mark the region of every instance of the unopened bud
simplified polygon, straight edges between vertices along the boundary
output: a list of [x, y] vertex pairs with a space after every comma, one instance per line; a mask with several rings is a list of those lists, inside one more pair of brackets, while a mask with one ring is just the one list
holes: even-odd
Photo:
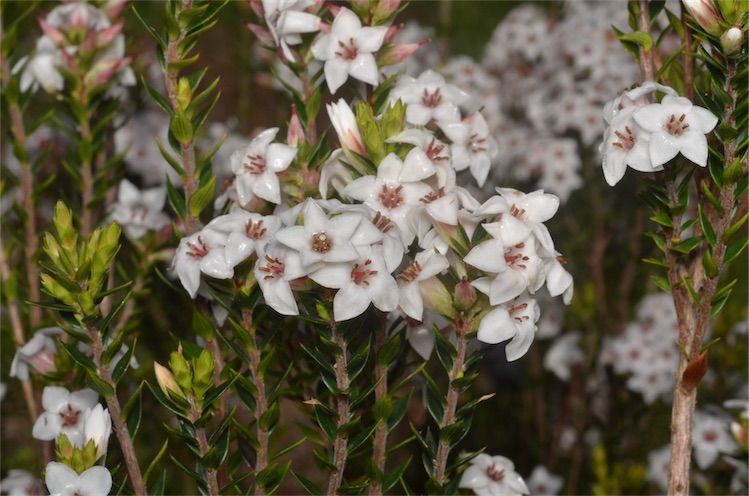
[[245, 25], [258, 39], [262, 45], [270, 47], [274, 46], [274, 41], [270, 31], [266, 28], [257, 24], [246, 22]]
[[379, 66], [384, 66], [397, 64], [405, 60], [413, 54], [417, 49], [426, 44], [429, 40], [423, 40], [418, 43], [414, 43], [398, 45], [389, 45], [383, 49], [377, 61]]
[[732, 24], [746, 13], [747, 5], [746, 0], [716, 0], [718, 9], [722, 17], [727, 23]]
[[67, 44], [67, 40], [62, 32], [48, 23], [44, 18], [39, 18], [39, 23], [45, 35], [53, 41], [56, 45], [60, 46], [64, 46]]
[[744, 426], [737, 422], [732, 422], [730, 428], [732, 434], [738, 445], [744, 450], [749, 450], [749, 434]]
[[452, 298], [448, 290], [436, 276], [420, 282], [419, 288], [425, 307], [434, 311], [448, 318], [452, 319], [455, 315]]
[[292, 105], [291, 117], [289, 122], [287, 136], [287, 145], [294, 147], [298, 147], [300, 143], [304, 141], [305, 137], [304, 135], [304, 131], [298, 116], [295, 105]]
[[154, 370], [157, 382], [161, 390], [168, 396], [173, 396], [184, 397], [183, 393], [176, 381], [172, 373], [165, 367], [154, 361]]
[[182, 354], [180, 349], [176, 352], [172, 352], [170, 355], [170, 359], [169, 364], [174, 378], [182, 391], [190, 391], [192, 388], [192, 372], [189, 364]]
[[725, 55], [733, 55], [741, 51], [744, 44], [744, 37], [741, 29], [737, 27], [731, 27], [722, 34], [720, 38], [720, 43]]
[[401, 3], [401, 0], [379, 0], [372, 12], [373, 22], [376, 25], [382, 24], [395, 14]]
[[457, 310], [462, 311], [468, 310], [475, 304], [477, 297], [476, 291], [467, 278], [463, 277], [459, 283], [455, 285], [453, 295], [454, 305]]
[[192, 95], [192, 89], [189, 82], [186, 78], [180, 78], [178, 82], [177, 94], [177, 98], [180, 108], [185, 109], [191, 103]]
[[707, 32], [716, 36], [720, 34], [722, 30], [720, 24], [721, 18], [715, 5], [712, 0], [683, 0], [683, 3], [700, 26]]

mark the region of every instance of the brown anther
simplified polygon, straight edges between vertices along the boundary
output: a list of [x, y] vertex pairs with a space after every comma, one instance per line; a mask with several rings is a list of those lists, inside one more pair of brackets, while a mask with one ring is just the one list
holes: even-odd
[[327, 253], [332, 247], [332, 240], [326, 232], [322, 231], [322, 232], [313, 233], [311, 246], [312, 250], [318, 253]]
[[246, 157], [246, 162], [243, 164], [246, 171], [253, 175], [259, 175], [263, 173], [266, 169], [267, 165], [265, 161], [265, 157], [258, 154], [251, 154]]
[[382, 215], [378, 212], [376, 212], [374, 217], [372, 221], [376, 228], [382, 232], [387, 233], [393, 227], [393, 223], [386, 217]]
[[345, 42], [339, 40], [338, 44], [341, 50], [334, 53], [341, 58], [351, 61], [355, 59], [358, 55], [358, 48], [353, 38], [350, 38], [348, 43], [343, 43]]
[[614, 131], [614, 133], [620, 140], [615, 142], [611, 145], [622, 150], [631, 150], [634, 146], [636, 142], [636, 138], [629, 127], [625, 125], [624, 132]]
[[424, 196], [419, 201], [423, 203], [430, 203], [444, 196], [445, 195], [445, 191], [444, 187], [440, 187], [437, 192], [431, 192]]
[[279, 259], [265, 254], [265, 265], [259, 268], [260, 271], [267, 274], [262, 279], [267, 280], [280, 278], [283, 276], [285, 269], [284, 263]]
[[67, 428], [77, 426], [81, 412], [80, 410], [74, 410], [69, 403], [65, 410], [61, 411], [58, 413], [61, 419], [61, 426]]
[[672, 113], [669, 119], [664, 126], [668, 133], [674, 136], [679, 136], [683, 134], [685, 130], [689, 128], [689, 124], [684, 122], [687, 115], [683, 114], [677, 119], [675, 115]]
[[209, 253], [209, 249], [203, 240], [201, 236], [198, 236], [196, 244], [191, 242], [187, 243], [188, 248], [187, 255], [193, 258], [199, 259], [205, 257]]
[[433, 162], [438, 162], [442, 161], [449, 160], [448, 156], [442, 154], [443, 149], [445, 148], [445, 144], [438, 144], [437, 140], [434, 137], [430, 142], [425, 153], [428, 158]]
[[383, 185], [378, 196], [380, 202], [386, 209], [393, 209], [397, 208], [403, 204], [404, 200], [402, 193], [403, 187], [402, 185], [395, 186], [389, 185]]
[[415, 280], [421, 272], [422, 268], [419, 263], [419, 262], [415, 261], [401, 272], [397, 277], [397, 279], [403, 282], [411, 282]]
[[486, 469], [486, 475], [491, 479], [496, 482], [500, 482], [504, 477], [505, 472], [504, 469], [497, 467], [494, 463]]
[[425, 87], [422, 94], [422, 104], [427, 107], [434, 108], [440, 105], [442, 98], [441, 92], [440, 88], [436, 88], [431, 94]]
[[523, 219], [522, 218], [525, 212], [525, 209], [520, 209], [513, 204], [510, 208], [510, 214], [519, 219]]
[[371, 284], [368, 280], [369, 277], [376, 275], [379, 271], [369, 269], [368, 266], [372, 264], [372, 260], [368, 259], [361, 265], [357, 263], [352, 268], [350, 277], [353, 282], [358, 285], [368, 286]]
[[476, 154], [487, 151], [487, 148], [485, 144], [487, 140], [484, 138], [479, 138], [478, 134], [474, 133], [469, 137], [469, 141], [468, 145], [472, 153]]
[[705, 432], [704, 431], [703, 437], [706, 442], [715, 442], [718, 438], [718, 434], [713, 430], [709, 430]]
[[251, 239], [256, 240], [263, 238], [267, 232], [267, 228], [263, 227], [264, 222], [262, 219], [254, 223], [252, 220], [249, 220], [245, 227], [245, 233], [247, 237]]

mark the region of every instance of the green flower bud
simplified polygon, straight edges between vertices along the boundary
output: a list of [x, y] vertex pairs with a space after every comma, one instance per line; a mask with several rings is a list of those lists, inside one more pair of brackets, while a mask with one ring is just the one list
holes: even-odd
[[186, 397], [177, 383], [172, 373], [165, 367], [154, 361], [154, 371], [157, 382], [162, 391], [169, 397], [177, 397], [183, 399]]
[[437, 277], [433, 277], [420, 282], [419, 286], [421, 295], [426, 308], [433, 310], [446, 317], [452, 319], [455, 315], [455, 311], [453, 307], [453, 301], [449, 291], [445, 287]]
[[183, 391], [192, 391], [192, 372], [190, 366], [184, 356], [182, 356], [181, 348], [176, 352], [171, 353], [169, 364], [174, 377], [177, 383]]

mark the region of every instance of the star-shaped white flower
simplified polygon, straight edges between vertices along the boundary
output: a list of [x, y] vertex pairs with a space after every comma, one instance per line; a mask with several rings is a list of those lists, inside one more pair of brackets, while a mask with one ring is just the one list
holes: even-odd
[[432, 192], [432, 188], [423, 182], [414, 181], [403, 179], [410, 174], [405, 168], [403, 163], [396, 155], [391, 153], [385, 157], [378, 167], [377, 176], [364, 176], [355, 180], [344, 189], [344, 195], [356, 200], [361, 201], [374, 210], [379, 212], [393, 222], [400, 228], [405, 244], [409, 246], [415, 235], [408, 221], [409, 214], [415, 208], [421, 204], [421, 199]]
[[480, 187], [482, 187], [490, 171], [492, 159], [498, 154], [498, 147], [491, 135], [486, 121], [480, 113], [475, 113], [461, 122], [454, 122], [443, 125], [442, 129], [452, 142], [451, 148], [453, 168], [458, 171], [468, 168]]
[[287, 170], [297, 153], [297, 149], [282, 143], [272, 143], [278, 132], [279, 128], [272, 128], [264, 131], [254, 138], [246, 148], [233, 153], [230, 160], [232, 170], [236, 177], [235, 184], [237, 195], [242, 205], [247, 205], [255, 195], [274, 204], [281, 204], [281, 197], [280, 186], [277, 174]]
[[276, 45], [281, 47], [284, 55], [288, 61], [294, 61], [295, 59], [288, 45], [299, 45], [302, 41], [301, 34], [315, 32], [320, 28], [320, 18], [313, 14], [304, 11], [316, 3], [312, 0], [262, 0], [266, 23]]
[[119, 224], [130, 239], [136, 240], [143, 236], [147, 231], [160, 229], [169, 223], [169, 217], [162, 211], [166, 201], [166, 188], [162, 187], [140, 190], [128, 180], [124, 179], [120, 182], [117, 201], [112, 207], [112, 219]]
[[544, 368], [552, 372], [561, 380], [567, 382], [571, 376], [571, 367], [584, 361], [585, 356], [579, 345], [581, 334], [578, 332], [570, 332], [556, 339], [545, 355], [543, 361]]
[[45, 475], [45, 482], [50, 493], [50, 496], [107, 496], [111, 490], [112, 484], [112, 478], [108, 468], [101, 466], [94, 466], [86, 470], [79, 475], [73, 469], [62, 463], [56, 462], [51, 462], [46, 466]]
[[531, 494], [539, 496], [552, 496], [557, 495], [563, 486], [563, 481], [562, 477], [554, 475], [546, 469], [546, 467], [539, 465], [534, 468], [527, 482]]
[[654, 167], [651, 161], [649, 153], [649, 145], [650, 133], [644, 130], [634, 122], [632, 115], [636, 109], [632, 107], [623, 110], [615, 117], [606, 131], [601, 151], [603, 155], [603, 166], [604, 176], [608, 184], [612, 186], [619, 182], [626, 172], [627, 166], [642, 172], [651, 172], [663, 169], [660, 167]]
[[62, 433], [66, 434], [72, 444], [80, 446], [83, 444], [83, 431], [84, 423], [88, 410], [98, 403], [98, 394], [90, 389], [83, 389], [72, 393], [63, 387], [48, 386], [43, 389], [42, 404], [45, 410], [36, 421], [33, 427], [32, 434], [34, 438], [42, 440], [52, 440]]
[[312, 200], [307, 200], [303, 210], [304, 225], [283, 228], [276, 233], [276, 240], [299, 253], [302, 263], [305, 267], [320, 262], [348, 262], [356, 259], [359, 255], [351, 239], [362, 219], [360, 215], [352, 213], [343, 213], [329, 218], [318, 204]]
[[452, 161], [449, 146], [436, 138], [430, 131], [416, 128], [408, 128], [397, 135], [386, 140], [391, 143], [407, 143], [415, 146], [408, 153], [404, 161], [404, 166], [413, 176], [413, 180], [422, 180], [437, 174], [437, 185], [449, 192], [455, 185], [455, 173], [452, 167]]
[[63, 330], [58, 327], [42, 328], [36, 332], [31, 339], [18, 349], [11, 363], [9, 374], [12, 377], [16, 377], [22, 381], [29, 381], [29, 365], [38, 372], [44, 374], [51, 372], [55, 370], [55, 357], [57, 349], [53, 336], [62, 334]]
[[694, 423], [692, 435], [692, 444], [694, 451], [695, 460], [700, 468], [704, 470], [714, 463], [721, 453], [732, 454], [737, 451], [737, 447], [736, 443], [730, 435], [728, 427], [728, 421], [717, 416], [702, 412], [696, 412], [694, 419]]
[[705, 135], [713, 130], [718, 122], [718, 118], [705, 108], [693, 105], [691, 101], [682, 97], [666, 95], [660, 103], [650, 104], [638, 109], [633, 116], [635, 121], [641, 128], [650, 133], [649, 152], [650, 159], [654, 167], [660, 167], [680, 153], [688, 159], [700, 166], [706, 166], [708, 154], [707, 140]]
[[308, 273], [302, 267], [301, 259], [296, 252], [278, 243], [272, 243], [267, 249], [263, 257], [259, 258], [254, 268], [254, 275], [261, 289], [266, 304], [283, 315], [298, 315], [298, 308], [289, 282], [304, 276]]
[[228, 265], [234, 267], [250, 257], [253, 253], [257, 253], [259, 259], [265, 253], [265, 246], [272, 240], [274, 235], [281, 228], [281, 220], [276, 216], [265, 216], [239, 208], [234, 208], [230, 213], [214, 218], [205, 228], [226, 234], [225, 257]]
[[473, 490], [477, 496], [521, 496], [530, 492], [521, 476], [515, 472], [513, 462], [504, 456], [493, 456], [483, 453], [473, 459], [470, 466], [464, 472], [459, 483], [459, 487]]
[[417, 78], [402, 76], [397, 85], [392, 91], [390, 97], [391, 101], [401, 100], [407, 105], [406, 112], [406, 119], [408, 123], [423, 127], [432, 120], [441, 125], [452, 122], [460, 121], [460, 113], [459, 106], [468, 100], [468, 94], [454, 86], [447, 83], [443, 76], [431, 70], [427, 70]]
[[418, 321], [422, 321], [423, 317], [424, 303], [420, 288], [421, 283], [435, 276], [445, 270], [449, 267], [449, 262], [445, 256], [433, 250], [428, 250], [417, 253], [413, 262], [401, 272], [397, 277], [399, 293], [399, 306], [406, 315]]
[[349, 76], [374, 86], [378, 85], [378, 71], [376, 61], [373, 53], [379, 50], [382, 45], [387, 31], [387, 27], [363, 27], [359, 18], [349, 9], [341, 7], [328, 33], [322, 35], [312, 44], [311, 51], [316, 60], [325, 61], [324, 70], [326, 79], [330, 92], [333, 94], [345, 83]]
[[338, 289], [333, 302], [334, 317], [336, 321], [345, 321], [360, 315], [369, 307], [370, 303], [383, 312], [393, 311], [398, 305], [398, 288], [395, 280], [388, 271], [382, 254], [381, 247], [375, 245], [363, 252], [362, 256], [350, 262], [325, 264], [317, 270], [309, 274], [309, 278], [324, 287]]
[[519, 360], [527, 351], [535, 338], [536, 324], [540, 315], [540, 311], [536, 301], [526, 296], [521, 296], [514, 300], [494, 308], [481, 319], [477, 336], [477, 340], [490, 344], [494, 344], [511, 339], [505, 349], [507, 361]]
[[209, 229], [204, 229], [199, 232], [181, 239], [176, 251], [171, 270], [179, 277], [180, 281], [191, 297], [194, 299], [200, 285], [200, 276], [201, 272], [211, 277], [219, 279], [228, 279], [233, 277], [233, 266], [227, 262], [225, 248], [228, 237], [226, 234]]

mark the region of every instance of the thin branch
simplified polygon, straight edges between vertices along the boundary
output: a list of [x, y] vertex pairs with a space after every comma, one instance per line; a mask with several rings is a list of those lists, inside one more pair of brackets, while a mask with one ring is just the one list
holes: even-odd
[[[645, 81], [654, 81], [655, 65], [652, 50], [645, 50], [641, 44], [639, 50], [639, 60], [642, 76]], [[638, 30], [645, 33], [650, 33], [649, 2], [648, 0], [639, 0], [639, 10], [637, 20], [638, 26]]]
[[336, 355], [336, 383], [338, 391], [336, 395], [336, 405], [338, 414], [336, 436], [334, 442], [334, 463], [335, 469], [330, 473], [326, 494], [336, 496], [342, 483], [348, 452], [348, 435], [340, 432], [342, 427], [348, 423], [350, 419], [349, 390], [349, 384], [347, 354], [347, 344], [344, 336], [337, 326], [336, 321], [331, 321], [331, 329], [333, 340], [339, 349]]
[[[377, 472], [370, 482], [368, 494], [373, 495], [377, 495], [382, 494], [381, 476], [385, 474], [388, 428], [387, 419], [380, 419], [374, 433], [372, 459]], [[388, 338], [387, 320], [384, 315], [381, 315], [381, 324], [375, 332], [375, 378], [376, 384], [374, 393], [376, 403], [387, 397], [388, 391], [387, 379], [388, 369], [388, 364], [380, 362], [379, 351], [386, 345]]]
[[[269, 440], [270, 434], [267, 428], [264, 427], [261, 420], [268, 408], [268, 404], [263, 373], [260, 367], [261, 358], [261, 354], [257, 344], [255, 327], [252, 321], [252, 312], [248, 309], [243, 309], [242, 313], [243, 319], [243, 327], [247, 332], [251, 340], [250, 359], [250, 371], [252, 380], [257, 392], [255, 397], [256, 405], [254, 414], [255, 418], [257, 445], [256, 461], [254, 469], [256, 475], [266, 469], [268, 465], [269, 449]], [[254, 495], [261, 496], [266, 494], [265, 488], [262, 484], [258, 483], [254, 491]]]

